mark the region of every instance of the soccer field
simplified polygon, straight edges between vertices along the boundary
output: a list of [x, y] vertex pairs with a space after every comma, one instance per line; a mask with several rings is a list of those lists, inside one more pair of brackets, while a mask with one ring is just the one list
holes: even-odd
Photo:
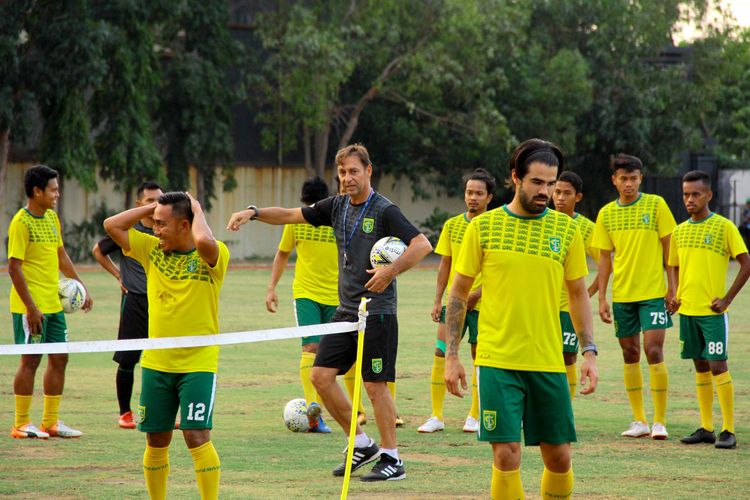
[[[573, 446], [577, 498], [747, 498], [750, 481], [750, 289], [742, 291], [730, 312], [729, 366], [735, 383], [738, 449], [719, 451], [708, 445], [682, 446], [678, 439], [699, 427], [692, 362], [679, 360], [678, 328], [669, 329], [664, 353], [670, 374], [668, 421], [669, 441], [619, 438], [619, 434], [632, 419], [622, 380], [622, 360], [612, 327], [594, 318], [599, 353], [600, 386], [590, 397], [576, 396], [574, 406], [579, 442]], [[344, 435], [328, 416], [334, 434], [294, 434], [285, 429], [280, 415], [287, 400], [302, 396], [298, 373], [300, 343], [297, 339], [222, 347], [213, 436], [222, 463], [221, 498], [338, 498], [343, 480], [331, 476], [331, 469], [343, 460]], [[114, 380], [116, 365], [108, 353], [71, 355], [60, 418], [86, 434], [80, 439], [14, 440], [8, 434], [13, 418], [12, 382], [19, 359], [0, 355], [0, 496], [14, 498], [147, 498], [141, 467], [145, 438], [140, 432], [118, 428]], [[488, 498], [491, 473], [491, 447], [460, 431], [471, 401], [447, 396], [445, 409], [446, 431], [430, 435], [417, 434], [416, 428], [430, 416], [429, 383], [436, 329], [429, 317], [434, 291], [436, 269], [419, 268], [399, 277], [399, 309], [400, 335], [397, 408], [407, 425], [398, 430], [399, 450], [405, 461], [407, 476], [403, 481], [373, 484], [352, 480], [349, 492], [351, 499], [381, 495], [387, 498]], [[264, 299], [269, 270], [230, 269], [222, 292], [220, 319], [221, 332], [294, 326], [291, 304], [291, 271], [286, 272], [277, 289], [281, 300], [278, 314], [266, 313]], [[101, 270], [82, 274], [95, 301], [93, 312], [68, 315], [70, 340], [100, 340], [116, 338], [120, 289], [112, 277]], [[168, 498], [198, 498], [192, 462], [179, 431], [172, 442]], [[538, 498], [542, 466], [537, 448], [523, 448], [522, 475], [527, 498]], [[13, 342], [7, 295], [11, 284], [5, 272], [0, 277], [0, 344]], [[38, 425], [41, 419], [43, 361], [36, 379], [32, 419]], [[721, 424], [718, 400], [714, 397], [714, 422], [719, 432]], [[370, 419], [364, 430], [377, 439], [376, 424]], [[645, 398], [649, 419], [653, 415], [650, 395], [647, 390]], [[461, 352], [467, 366], [470, 352], [465, 343]], [[737, 273], [737, 264], [731, 263], [730, 280]], [[648, 387], [648, 371], [643, 358], [645, 386]], [[136, 399], [141, 382], [137, 371]]]

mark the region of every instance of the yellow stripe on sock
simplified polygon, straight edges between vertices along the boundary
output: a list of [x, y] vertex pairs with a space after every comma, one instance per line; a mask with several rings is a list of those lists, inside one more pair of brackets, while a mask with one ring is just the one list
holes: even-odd
[[734, 417], [734, 396], [733, 381], [729, 371], [713, 377], [716, 385], [717, 394], [721, 408], [723, 421], [722, 431], [726, 430], [733, 433], [735, 432]]

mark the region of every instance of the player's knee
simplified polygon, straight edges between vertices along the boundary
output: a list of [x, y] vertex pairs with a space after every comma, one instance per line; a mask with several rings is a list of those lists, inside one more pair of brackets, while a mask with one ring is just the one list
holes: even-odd
[[623, 360], [627, 363], [635, 363], [640, 361], [640, 351], [639, 346], [635, 345], [623, 345], [622, 348]]
[[63, 370], [66, 368], [68, 361], [68, 354], [52, 354], [48, 356], [48, 363], [50, 367], [55, 370]]
[[655, 364], [663, 362], [663, 350], [661, 346], [657, 345], [645, 346], [645, 353], [649, 364]]
[[515, 470], [520, 467], [521, 459], [521, 452], [520, 443], [492, 443], [494, 463], [497, 468], [501, 470]]
[[728, 363], [724, 360], [719, 361], [711, 361], [709, 365], [710, 365], [710, 370], [713, 376], [717, 376], [722, 374], [728, 371]]
[[335, 378], [332, 379], [328, 374], [326, 370], [319, 369], [318, 367], [313, 367], [310, 373], [310, 379], [313, 385], [318, 392], [322, 392], [335, 382]]
[[21, 370], [30, 372], [35, 373], [39, 366], [41, 361], [41, 355], [25, 355], [21, 357], [20, 368]]
[[364, 385], [369, 398], [371, 401], [379, 399], [386, 396], [390, 396], [390, 391], [388, 390], [386, 382], [364, 382]]
[[129, 373], [133, 373], [135, 369], [135, 363], [129, 362], [120, 362], [118, 368], [119, 371]]

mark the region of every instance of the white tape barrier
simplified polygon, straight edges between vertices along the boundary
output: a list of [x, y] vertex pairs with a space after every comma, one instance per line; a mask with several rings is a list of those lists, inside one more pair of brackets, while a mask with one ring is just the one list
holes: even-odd
[[337, 322], [324, 324], [275, 329], [192, 336], [100, 341], [83, 341], [63, 343], [12, 345], [0, 345], [0, 355], [37, 354], [83, 353], [163, 349], [236, 344], [296, 338], [305, 336], [324, 335], [347, 332], [357, 332], [359, 323], [351, 322]]

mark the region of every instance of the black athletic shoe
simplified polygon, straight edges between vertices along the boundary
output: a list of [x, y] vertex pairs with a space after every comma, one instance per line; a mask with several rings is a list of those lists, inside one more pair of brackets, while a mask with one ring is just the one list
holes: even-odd
[[[363, 447], [361, 448], [355, 447], [353, 452], [351, 472], [355, 471], [364, 465], [374, 460], [380, 456], [381, 452], [374, 440], [370, 439], [370, 442], [367, 447]], [[334, 476], [340, 477], [345, 475], [346, 463], [344, 462], [336, 467], [332, 472]]]
[[691, 444], [706, 443], [713, 444], [716, 440], [716, 434], [712, 431], [708, 431], [701, 427], [694, 432], [690, 435], [680, 439], [680, 442], [684, 444]]
[[732, 449], [736, 447], [737, 443], [736, 437], [734, 433], [729, 432], [728, 430], [723, 430], [715, 444], [715, 448], [722, 449]]
[[382, 481], [400, 480], [406, 477], [404, 466], [402, 460], [397, 460], [386, 453], [380, 455], [380, 459], [370, 472], [362, 476], [360, 480], [365, 482]]

